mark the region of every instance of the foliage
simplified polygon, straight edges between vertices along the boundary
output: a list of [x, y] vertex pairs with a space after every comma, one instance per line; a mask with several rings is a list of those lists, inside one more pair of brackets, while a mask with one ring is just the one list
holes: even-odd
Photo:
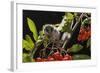
[[66, 20], [65, 18], [65, 20], [66, 22], [62, 28], [62, 30], [60, 31], [65, 32], [72, 32], [71, 26], [73, 23], [74, 15], [71, 13], [65, 13]]
[[90, 56], [83, 54], [77, 54], [72, 56], [73, 60], [81, 60], [90, 59]]
[[76, 52], [80, 51], [83, 47], [82, 45], [78, 44], [74, 44], [69, 50], [68, 48], [68, 52]]
[[34, 40], [37, 41], [38, 37], [38, 35], [36, 27], [34, 22], [29, 18], [27, 18], [28, 25], [30, 30], [33, 34]]
[[25, 53], [23, 53], [23, 57], [21, 58], [23, 58], [23, 62], [31, 62], [31, 59], [29, 54]]
[[27, 36], [26, 34], [25, 39], [23, 39], [22, 44], [23, 48], [25, 48], [25, 49], [30, 51], [34, 48], [34, 44], [30, 36], [28, 34]]

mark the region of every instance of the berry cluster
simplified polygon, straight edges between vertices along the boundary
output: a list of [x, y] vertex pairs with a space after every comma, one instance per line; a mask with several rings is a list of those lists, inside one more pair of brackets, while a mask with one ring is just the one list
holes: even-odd
[[36, 60], [34, 61], [39, 62], [52, 61], [61, 61], [72, 60], [72, 57], [71, 56], [67, 54], [63, 56], [62, 53], [61, 55], [59, 51], [56, 52], [46, 58], [39, 58], [41, 57], [36, 58]]
[[91, 34], [91, 29], [88, 25], [88, 27], [81, 27], [80, 30], [78, 37], [78, 41], [85, 41], [90, 38]]

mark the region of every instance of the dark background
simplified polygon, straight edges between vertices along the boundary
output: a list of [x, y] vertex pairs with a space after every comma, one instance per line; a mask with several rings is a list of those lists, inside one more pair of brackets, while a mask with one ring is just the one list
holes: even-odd
[[62, 16], [66, 13], [62, 12], [58, 12], [48, 11], [39, 11], [27, 10], [23, 10], [23, 39], [25, 35], [26, 34], [30, 34], [31, 35], [32, 34], [29, 29], [27, 23], [27, 17], [28, 17], [35, 22], [37, 30], [37, 31], [41, 30], [43, 25], [46, 24], [55, 24], [60, 23], [63, 17]]

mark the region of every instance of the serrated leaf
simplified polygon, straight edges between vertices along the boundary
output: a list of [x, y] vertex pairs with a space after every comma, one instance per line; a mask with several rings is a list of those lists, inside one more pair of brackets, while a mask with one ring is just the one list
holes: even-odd
[[23, 53], [23, 60], [21, 60], [25, 63], [28, 62], [32, 62], [30, 55], [26, 53]]
[[83, 46], [79, 44], [74, 44], [69, 50], [68, 48], [68, 52], [72, 52], [75, 53], [79, 51], [83, 48]]
[[79, 60], [90, 59], [90, 56], [83, 54], [76, 54], [78, 55], [74, 55], [72, 56], [73, 60]]
[[33, 21], [29, 18], [27, 18], [28, 25], [30, 30], [33, 34], [34, 40], [37, 41], [38, 37], [38, 35], [36, 27], [34, 21]]
[[30, 36], [28, 35], [25, 36], [26, 41], [28, 41], [29, 45], [31, 48], [32, 50], [34, 48], [34, 44]]

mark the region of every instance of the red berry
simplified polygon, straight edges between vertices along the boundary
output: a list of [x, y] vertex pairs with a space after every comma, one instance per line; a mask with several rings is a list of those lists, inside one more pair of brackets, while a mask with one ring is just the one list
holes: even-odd
[[48, 59], [48, 61], [54, 61], [54, 58], [51, 56], [49, 56]]
[[78, 41], [81, 41], [82, 37], [80, 34], [78, 37]]
[[55, 60], [62, 60], [63, 58], [63, 57], [58, 51], [56, 52], [52, 55]]
[[44, 58], [43, 57], [42, 62], [48, 61], [48, 59]]
[[69, 60], [72, 60], [72, 56], [69, 55]]
[[86, 37], [86, 35], [83, 35], [81, 40], [84, 41], [85, 41]]
[[84, 29], [80, 30], [79, 34], [80, 32], [80, 34], [84, 34], [84, 30], [82, 30]]
[[64, 60], [72, 60], [72, 57], [70, 55], [66, 54], [63, 59]]
[[42, 60], [39, 56], [37, 59], [36, 57], [36, 62], [41, 62]]
[[60, 55], [60, 53], [58, 51], [53, 54], [54, 55]]
[[57, 55], [60, 55], [60, 53], [58, 51], [54, 53], [53, 52], [52, 57], [54, 57]]
[[86, 32], [88, 33], [88, 37], [92, 36], [91, 35], [91, 31]]
[[79, 40], [77, 41], [85, 41], [89, 38], [91, 34], [89, 25], [88, 27], [81, 27], [80, 30], [79, 34], [77, 39]]
[[68, 57], [64, 57], [63, 60], [68, 60], [69, 58]]
[[58, 58], [58, 60], [62, 60], [63, 58], [64, 57], [60, 54]]

